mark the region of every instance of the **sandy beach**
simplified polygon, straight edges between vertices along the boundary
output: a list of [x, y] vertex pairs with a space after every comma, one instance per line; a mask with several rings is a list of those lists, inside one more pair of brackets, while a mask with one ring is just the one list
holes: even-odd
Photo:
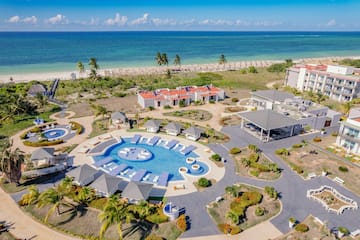
[[[176, 66], [136, 67], [121, 68], [105, 69], [101, 69], [97, 72], [102, 76], [117, 77], [119, 76], [163, 74], [169, 69], [173, 72], [218, 72], [223, 71], [238, 70], [250, 67], [251, 66], [258, 67], [269, 67], [271, 64], [284, 62], [279, 60], [256, 60], [252, 61], [246, 61], [228, 62], [225, 64], [221, 65], [217, 63], [209, 64], [197, 64]], [[43, 81], [52, 80], [56, 78], [63, 80], [82, 78], [88, 76], [89, 72], [80, 73], [77, 71], [69, 71], [67, 72], [57, 72], [35, 73], [30, 73], [6, 75], [0, 75], [0, 83], [15, 82], [26, 82], [34, 80]], [[329, 64], [347, 58], [356, 59], [360, 59], [360, 56], [335, 56], [333, 57], [311, 58], [297, 59], [293, 61], [296, 63], [318, 63]]]

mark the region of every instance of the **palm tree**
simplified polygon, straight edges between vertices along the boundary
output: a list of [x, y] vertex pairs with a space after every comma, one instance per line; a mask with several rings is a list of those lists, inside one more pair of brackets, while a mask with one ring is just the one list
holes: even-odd
[[94, 190], [89, 187], [82, 187], [77, 196], [77, 201], [79, 202], [83, 205], [87, 205], [95, 198], [95, 194]]
[[99, 69], [99, 64], [98, 66], [96, 58], [90, 58], [88, 65], [90, 66], [90, 68], [97, 70]]
[[102, 239], [105, 233], [110, 226], [115, 225], [117, 226], [117, 230], [119, 235], [119, 239], [121, 240], [123, 239], [121, 226], [122, 227], [123, 222], [130, 222], [130, 221], [132, 217], [128, 210], [128, 206], [125, 202], [120, 202], [118, 197], [116, 195], [112, 195], [108, 201], [102, 213], [101, 212], [98, 216], [99, 219], [102, 224], [99, 235], [99, 238]]
[[21, 166], [24, 161], [25, 157], [24, 153], [18, 148], [14, 149], [16, 150], [11, 150], [12, 144], [13, 143], [8, 140], [4, 143], [3, 147], [3, 151], [0, 156], [0, 169], [5, 175], [9, 182], [13, 182], [17, 184], [18, 186], [21, 176]]
[[163, 65], [168, 65], [168, 61], [167, 54], [166, 53], [162, 53], [161, 58]]
[[24, 194], [21, 199], [20, 201], [21, 205], [30, 205], [35, 203], [38, 199], [40, 194], [38, 188], [34, 185], [33, 185], [28, 188], [28, 193]]
[[162, 54], [159, 52], [157, 52], [155, 59], [157, 63], [159, 66], [163, 65], [163, 63]]
[[226, 61], [227, 62], [226, 58], [224, 54], [221, 54], [219, 59], [218, 62], [220, 65], [225, 65]]
[[239, 214], [236, 213], [232, 211], [230, 211], [226, 213], [226, 218], [230, 219], [233, 224], [237, 225], [239, 222], [239, 218], [240, 218]]
[[104, 119], [105, 115], [109, 112], [106, 107], [105, 107], [101, 105], [97, 105], [93, 104], [92, 106], [91, 104], [91, 108], [94, 110], [94, 114], [96, 117], [102, 115], [102, 119]]
[[342, 106], [344, 110], [344, 113], [347, 117], [349, 113], [353, 105], [354, 104], [350, 101], [345, 103], [342, 105]]
[[80, 75], [83, 75], [81, 74], [85, 72], [85, 67], [81, 61], [80, 61], [78, 62], [77, 63], [77, 68], [79, 72]]
[[174, 65], [177, 66], [181, 66], [181, 59], [179, 55], [177, 53], [174, 60]]

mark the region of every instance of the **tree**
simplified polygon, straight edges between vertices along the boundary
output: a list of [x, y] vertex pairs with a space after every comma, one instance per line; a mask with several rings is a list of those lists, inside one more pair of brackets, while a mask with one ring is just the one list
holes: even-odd
[[181, 66], [181, 59], [179, 55], [177, 53], [174, 60], [174, 65], [177, 66]]
[[162, 54], [159, 52], [157, 52], [155, 59], [157, 63], [159, 66], [163, 65], [163, 63]]
[[16, 183], [18, 186], [21, 176], [21, 166], [24, 161], [25, 157], [24, 153], [18, 148], [14, 150], [11, 149], [13, 143], [8, 140], [7, 139], [4, 143], [3, 148], [4, 149], [0, 156], [0, 169], [5, 175], [8, 181]]
[[253, 74], [258, 73], [258, 71], [254, 66], [250, 66], [248, 69], [249, 73], [255, 73]]
[[117, 196], [116, 195], [112, 195], [109, 199], [103, 211], [98, 216], [99, 219], [102, 224], [101, 228], [100, 229], [99, 238], [102, 239], [105, 233], [110, 226], [115, 225], [117, 226], [117, 230], [119, 235], [119, 239], [121, 240], [123, 239], [121, 226], [122, 227], [123, 222], [128, 222], [132, 219], [132, 215], [129, 213], [127, 204], [123, 202], [120, 202]]
[[102, 115], [102, 119], [104, 119], [105, 115], [109, 112], [106, 107], [102, 106], [103, 105], [98, 105], [92, 104], [91, 106], [92, 110], [93, 108], [94, 114], [96, 117]]
[[46, 97], [42, 94], [41, 93], [37, 93], [35, 97], [35, 98], [37, 101], [40, 108], [44, 107], [47, 103], [47, 97]]
[[226, 58], [224, 54], [221, 54], [219, 59], [218, 62], [220, 65], [225, 65], [226, 61], [227, 62]]
[[80, 75], [85, 72], [85, 67], [81, 61], [77, 62], [77, 68], [80, 74]]
[[21, 199], [20, 201], [20, 205], [30, 205], [36, 203], [38, 199], [40, 194], [38, 188], [34, 185], [33, 185], [28, 188], [28, 193], [24, 194]]
[[89, 77], [94, 80], [97, 80], [98, 78], [97, 70], [99, 69], [99, 64], [98, 66], [96, 58], [90, 58], [88, 65], [90, 66], [90, 73]]
[[344, 113], [347, 117], [349, 113], [353, 105], [354, 104], [350, 101], [345, 103], [342, 105], [342, 106], [344, 110]]
[[226, 218], [231, 220], [232, 223], [236, 225], [239, 223], [239, 214], [236, 213], [232, 211], [230, 211], [226, 213]]
[[166, 53], [162, 53], [161, 57], [163, 65], [168, 65], [168, 58]]
[[77, 196], [76, 199], [79, 202], [83, 205], [88, 205], [95, 197], [96, 196], [94, 190], [89, 187], [82, 187], [80, 191], [79, 191]]

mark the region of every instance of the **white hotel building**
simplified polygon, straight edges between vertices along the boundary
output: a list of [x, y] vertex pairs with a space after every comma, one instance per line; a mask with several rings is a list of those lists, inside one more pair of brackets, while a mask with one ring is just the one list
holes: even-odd
[[285, 85], [298, 89], [300, 91], [312, 91], [316, 93], [319, 92], [327, 96], [331, 99], [342, 102], [350, 101], [354, 98], [359, 97], [360, 87], [360, 75], [359, 77], [360, 70], [352, 67], [344, 66], [322, 65], [314, 65], [311, 64], [307, 65], [297, 65], [288, 69], [285, 80]]
[[360, 153], [360, 108], [355, 108], [350, 110], [349, 116], [346, 120], [341, 122], [340, 131], [339, 129], [339, 134], [336, 140], [336, 144], [341, 147], [342, 147], [348, 151], [353, 153], [358, 154]]

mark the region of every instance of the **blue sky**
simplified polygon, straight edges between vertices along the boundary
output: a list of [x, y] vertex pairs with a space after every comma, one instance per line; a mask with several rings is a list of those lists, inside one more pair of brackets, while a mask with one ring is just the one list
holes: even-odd
[[347, 31], [360, 31], [360, 0], [240, 0], [112, 0], [0, 0], [0, 31], [95, 31], [99, 30], [112, 31], [139, 30], [223, 30], [236, 31], [291, 30], [336, 31], [340, 30]]

